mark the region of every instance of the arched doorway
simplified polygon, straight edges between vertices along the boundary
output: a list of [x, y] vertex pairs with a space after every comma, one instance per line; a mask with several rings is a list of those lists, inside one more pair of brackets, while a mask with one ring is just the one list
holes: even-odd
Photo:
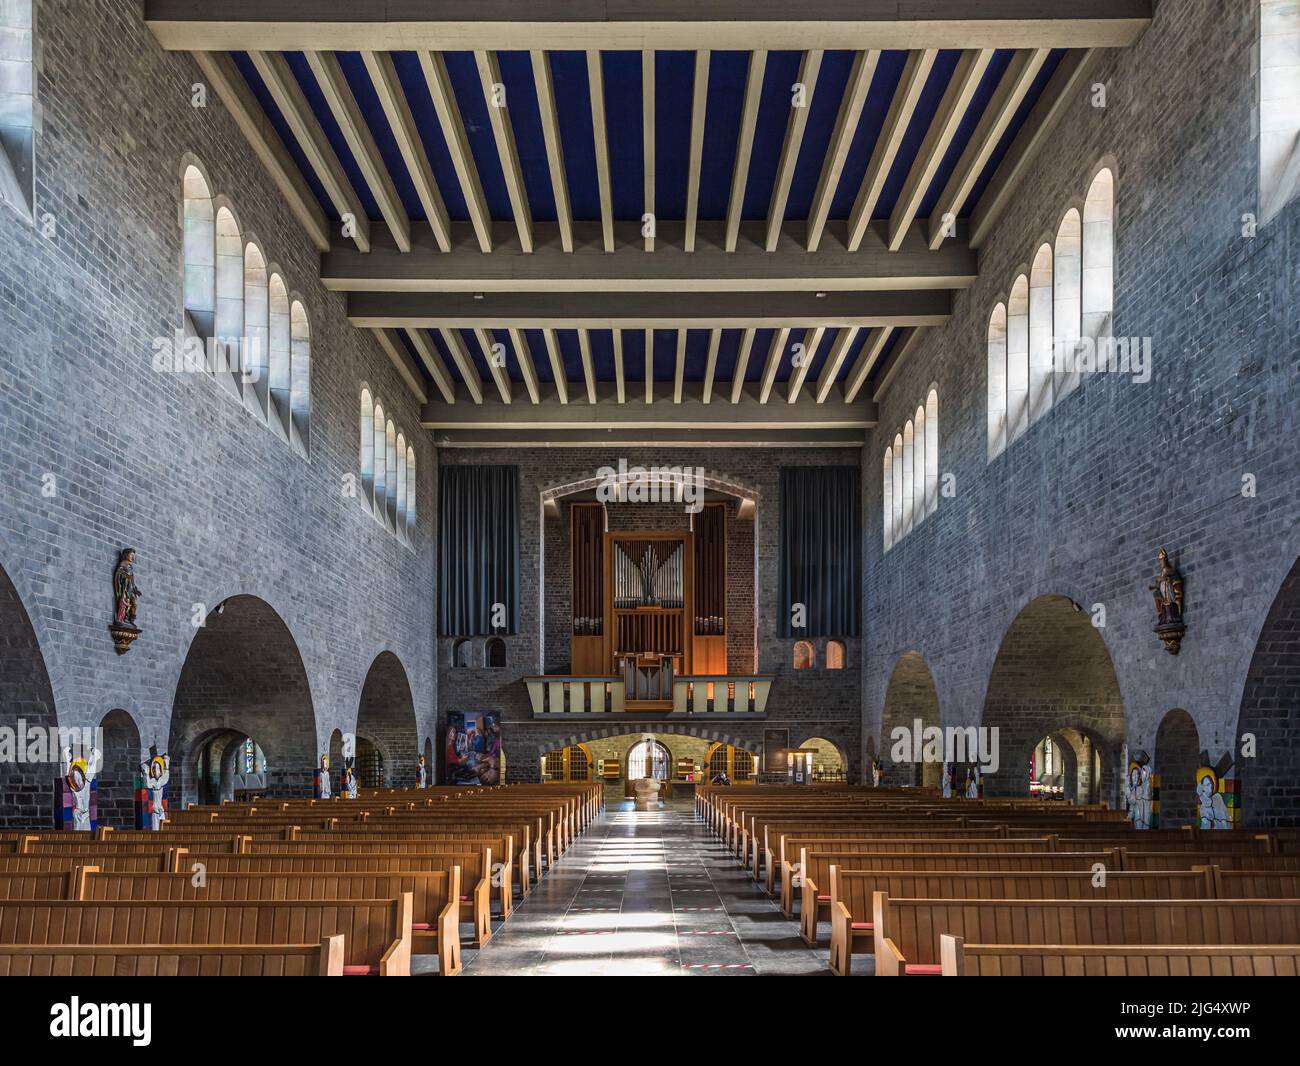
[[937, 690], [929, 667], [920, 652], [908, 651], [896, 663], [887, 688], [882, 716], [881, 751], [882, 786], [912, 786], [939, 787], [943, 760], [936, 762], [913, 758], [919, 753], [923, 754], [922, 737], [914, 736], [918, 719], [923, 730], [942, 726]]
[[730, 781], [734, 784], [754, 781], [756, 777], [756, 763], [753, 754], [747, 750], [723, 743], [717, 743], [708, 751], [708, 778], [711, 780], [720, 773], [725, 773]]
[[544, 753], [542, 771], [544, 782], [588, 782], [592, 780], [593, 769], [590, 751], [587, 745], [580, 743]]
[[847, 763], [841, 750], [835, 743], [823, 737], [812, 737], [802, 742], [799, 747], [806, 750], [810, 749], [814, 751], [813, 762], [813, 777], [815, 781], [845, 782], [847, 772]]
[[[0, 725], [17, 733], [24, 726], [28, 737], [38, 730], [58, 730], [52, 687], [34, 628], [13, 584], [4, 570], [0, 569], [0, 696]], [[47, 755], [53, 762], [35, 763], [16, 758], [0, 760], [0, 826], [15, 828], [49, 828], [53, 823], [53, 781], [62, 771], [56, 731], [52, 750]]]
[[102, 747], [102, 761], [96, 785], [98, 825], [121, 829], [133, 828], [135, 823], [135, 774], [142, 759], [141, 737], [135, 722], [129, 713], [121, 709], [114, 709], [104, 716], [100, 723]]
[[629, 749], [626, 760], [626, 777], [630, 780], [637, 780], [643, 778], [653, 778], [659, 780], [669, 780], [672, 775], [672, 757], [668, 748], [657, 739], [645, 739], [636, 743]]
[[171, 791], [173, 809], [190, 802], [213, 802], [235, 787], [235, 775], [243, 771], [244, 742], [251, 737], [261, 755], [256, 772], [265, 773], [265, 796], [310, 796], [318, 758], [315, 718], [306, 671], [294, 638], [282, 619], [268, 603], [253, 596], [239, 595], [226, 600], [207, 616], [191, 644], [177, 684], [168, 749], [171, 759]]
[[[1242, 822], [1249, 826], [1278, 827], [1300, 825], [1300, 805], [1295, 784], [1300, 775], [1300, 749], [1293, 740], [1300, 729], [1300, 671], [1295, 668], [1300, 659], [1300, 561], [1296, 562], [1283, 582], [1262, 627], [1248, 669], [1239, 716], [1234, 769], [1240, 779]], [[1217, 759], [1220, 753], [1210, 751], [1210, 759]], [[1243, 751], [1253, 752], [1253, 757], [1242, 757]]]
[[342, 793], [344, 758], [355, 756], [355, 736], [345, 745], [344, 736], [341, 730], [336, 728], [331, 733], [329, 748], [329, 769], [331, 785], [330, 793], [331, 797], [339, 797]]
[[1175, 708], [1166, 714], [1159, 725], [1155, 741], [1154, 770], [1160, 780], [1159, 828], [1177, 828], [1198, 824], [1198, 805], [1196, 793], [1196, 772], [1199, 766], [1201, 745], [1195, 722], [1187, 711]]
[[413, 787], [416, 779], [416, 761], [419, 751], [417, 725], [412, 694], [405, 670], [397, 656], [387, 651], [379, 654], [371, 665], [361, 691], [356, 731], [357, 737], [356, 753], [358, 782], [363, 787]]
[[1045, 736], [1056, 738], [1063, 755], [1068, 747], [1074, 766], [1066, 769], [1063, 782], [1065, 798], [1084, 802], [1117, 804], [1121, 779], [1119, 760], [1125, 736], [1124, 708], [1111, 658], [1089, 614], [1065, 596], [1045, 595], [1030, 602], [1017, 616], [1005, 633], [993, 666], [985, 698], [982, 726], [998, 729], [998, 770], [984, 776], [984, 795], [1026, 795], [1032, 755]]

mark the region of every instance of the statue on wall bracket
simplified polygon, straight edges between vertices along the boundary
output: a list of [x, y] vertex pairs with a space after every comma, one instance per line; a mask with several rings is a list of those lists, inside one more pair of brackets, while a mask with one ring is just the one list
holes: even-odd
[[122, 548], [113, 575], [114, 607], [114, 617], [109, 627], [117, 654], [122, 655], [128, 651], [142, 631], [136, 624], [138, 600], [142, 594], [135, 583], [134, 574], [135, 548]]
[[1177, 655], [1186, 629], [1183, 619], [1184, 609], [1184, 586], [1182, 574], [1173, 564], [1166, 549], [1162, 547], [1158, 554], [1160, 570], [1155, 585], [1149, 587], [1153, 594], [1156, 611], [1157, 622], [1154, 631], [1170, 654]]

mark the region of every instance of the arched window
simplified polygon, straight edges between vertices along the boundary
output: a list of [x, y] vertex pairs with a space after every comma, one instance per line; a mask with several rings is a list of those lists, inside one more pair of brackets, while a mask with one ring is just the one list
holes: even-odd
[[374, 473], [374, 515], [381, 523], [387, 507], [386, 459], [385, 414], [381, 404], [376, 402], [372, 421], [373, 429]]
[[216, 247], [214, 210], [211, 193], [206, 180], [197, 166], [189, 165], [183, 174], [183, 294], [187, 331], [205, 340], [213, 335], [215, 324], [216, 296]]
[[988, 456], [990, 461], [1004, 451], [1007, 443], [1007, 308], [1000, 302], [994, 309], [990, 317], [987, 346], [988, 384], [988, 405], [987, 412], [988, 434]]
[[507, 664], [505, 641], [497, 636], [486, 640], [484, 652], [485, 666], [489, 668], [505, 668]]
[[385, 425], [385, 455], [386, 459], [385, 484], [387, 489], [385, 497], [385, 513], [384, 517], [386, 524], [391, 531], [396, 531], [396, 523], [399, 489], [397, 463], [396, 434], [394, 426], [391, 420]]
[[909, 420], [904, 427], [903, 433], [902, 494], [902, 519], [901, 526], [903, 535], [909, 533], [913, 527], [914, 489], [914, 426]]
[[633, 746], [628, 752], [628, 779], [633, 780], [648, 778], [667, 780], [671, 775], [671, 756], [668, 750], [661, 742], [651, 739], [645, 739]]
[[1265, 223], [1278, 214], [1300, 189], [1300, 9], [1293, 0], [1261, 0], [1259, 74], [1260, 223]]
[[269, 299], [269, 393], [270, 422], [286, 441], [291, 438], [291, 320], [289, 294], [283, 279], [277, 274], [272, 274], [268, 285]]
[[882, 497], [884, 544], [884, 550], [887, 551], [893, 546], [894, 540], [893, 513], [893, 485], [892, 481], [893, 459], [893, 450], [891, 446], [886, 448], [882, 466]]
[[310, 376], [311, 372], [310, 329], [307, 313], [300, 301], [294, 301], [291, 308], [291, 371], [290, 384], [291, 422], [294, 446], [305, 456], [310, 452]]
[[814, 669], [816, 664], [816, 657], [815, 646], [809, 641], [799, 641], [794, 644], [793, 655], [793, 669], [797, 670]]
[[246, 344], [243, 362], [245, 369], [245, 398], [249, 409], [265, 420], [267, 414], [270, 335], [268, 273], [265, 257], [257, 245], [249, 243], [244, 248], [243, 267], [244, 336]]
[[938, 401], [937, 390], [932, 389], [926, 398], [926, 488], [927, 514], [936, 511], [939, 492], [939, 474]]
[[1007, 307], [1007, 424], [1006, 437], [1008, 445], [1023, 435], [1028, 426], [1029, 354], [1029, 280], [1021, 274], [1012, 285]]
[[1033, 262], [1029, 282], [1029, 408], [1028, 419], [1030, 426], [1050, 410], [1053, 402], [1053, 252], [1050, 244], [1044, 244], [1040, 248]]
[[241, 340], [244, 330], [243, 292], [244, 288], [244, 254], [242, 233], [234, 214], [223, 205], [217, 210], [215, 223], [216, 243], [216, 305], [212, 363], [211, 369], [222, 384], [237, 393], [241, 393]]
[[925, 482], [926, 474], [926, 440], [925, 425], [926, 413], [923, 405], [917, 408], [914, 417], [913, 500], [914, 527], [922, 522], [927, 513]]
[[408, 536], [413, 534], [416, 526], [417, 510], [417, 498], [416, 457], [413, 447], [408, 447], [407, 454], [407, 522]]
[[1077, 358], [1082, 312], [1082, 223], [1078, 211], [1072, 208], [1064, 216], [1057, 233], [1053, 269], [1053, 340], [1056, 366], [1055, 395], [1057, 402], [1076, 387], [1079, 381]]
[[453, 647], [453, 665], [456, 667], [468, 667], [472, 666], [473, 642], [467, 638], [456, 641]]
[[1083, 217], [1082, 250], [1082, 333], [1084, 338], [1097, 342], [1111, 337], [1111, 318], [1113, 310], [1114, 261], [1114, 180], [1110, 169], [1104, 169], [1097, 174], [1087, 195]]
[[406, 516], [408, 486], [407, 479], [406, 455], [407, 451], [404, 435], [399, 432], [396, 441], [396, 483], [397, 487], [396, 496], [396, 511], [395, 518], [396, 530], [400, 539], [405, 540], [407, 535]]
[[360, 439], [359, 461], [361, 485], [361, 498], [365, 506], [373, 510], [375, 489], [374, 441], [373, 421], [374, 417], [374, 403], [368, 388], [363, 388], [361, 392], [359, 417]]
[[0, 7], [0, 63], [0, 174], [0, 198], [30, 218], [34, 208], [35, 49], [33, 0], [6, 0]]
[[827, 641], [826, 650], [826, 669], [831, 670], [845, 669], [846, 649], [844, 642], [832, 639]]

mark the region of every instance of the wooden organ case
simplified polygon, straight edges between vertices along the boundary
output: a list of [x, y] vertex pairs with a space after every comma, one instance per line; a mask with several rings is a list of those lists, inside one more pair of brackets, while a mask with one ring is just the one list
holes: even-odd
[[574, 503], [570, 513], [571, 576], [571, 670], [576, 675], [621, 677], [626, 685], [625, 707], [635, 711], [672, 710], [674, 677], [696, 673], [719, 674], [726, 673], [726, 505], [710, 502], [695, 516], [694, 531], [644, 532], [606, 532], [604, 509], [600, 503]]

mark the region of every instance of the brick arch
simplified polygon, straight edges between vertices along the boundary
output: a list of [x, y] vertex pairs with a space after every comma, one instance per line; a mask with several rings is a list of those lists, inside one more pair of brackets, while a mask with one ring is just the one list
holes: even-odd
[[140, 731], [136, 722], [129, 712], [119, 707], [107, 712], [99, 724], [102, 760], [96, 783], [98, 824], [115, 828], [134, 828], [135, 804], [134, 775], [144, 755]]
[[310, 796], [317, 758], [316, 722], [309, 682], [299, 646], [284, 620], [266, 601], [252, 595], [235, 595], [223, 601], [197, 630], [179, 674], [173, 703], [168, 751], [171, 757], [171, 796], [174, 805], [196, 801], [199, 756], [205, 744], [217, 736], [252, 737], [265, 754], [268, 768], [267, 793], [274, 796]]
[[539, 742], [539, 750], [554, 750], [592, 741], [614, 739], [624, 736], [639, 736], [646, 733], [658, 733], [690, 736], [708, 742], [724, 743], [747, 751], [756, 756], [761, 755], [762, 745], [761, 740], [742, 737], [726, 732], [689, 724], [655, 721], [640, 729], [632, 728], [626, 725], [603, 728], [590, 728], [578, 733]]
[[928, 784], [937, 788], [941, 766], [894, 759], [897, 747], [892, 735], [895, 729], [906, 728], [911, 736], [916, 719], [921, 720], [923, 728], [943, 726], [942, 716], [933, 674], [920, 651], [910, 650], [900, 656], [891, 673], [882, 713], [879, 749], [883, 784], [889, 786]]
[[[1259, 633], [1246, 676], [1238, 722], [1234, 753], [1240, 753], [1247, 737], [1254, 737], [1255, 758], [1237, 758], [1236, 770], [1241, 782], [1243, 823], [1254, 826], [1286, 826], [1300, 823], [1300, 801], [1297, 797], [1296, 782], [1300, 774], [1300, 753], [1293, 740], [1300, 725], [1300, 675], [1295, 666], [1300, 660], [1300, 560], [1296, 562], [1283, 581]], [[1218, 752], [1209, 752], [1211, 759], [1218, 758]]]
[[1042, 737], [1072, 729], [1078, 736], [1075, 755], [1089, 755], [1088, 745], [1096, 745], [1101, 763], [1100, 781], [1092, 781], [1091, 761], [1077, 760], [1079, 799], [1111, 802], [1117, 797], [1120, 779], [1119, 761], [1125, 738], [1125, 711], [1112, 659], [1090, 615], [1065, 595], [1050, 594], [1036, 597], [1018, 613], [1005, 632], [992, 667], [983, 705], [982, 727], [997, 729], [998, 770], [984, 777], [985, 795], [1027, 795], [1030, 755]]
[[1195, 774], [1200, 762], [1199, 755], [1201, 747], [1198, 731], [1192, 716], [1184, 709], [1171, 709], [1162, 719], [1157, 729], [1153, 762], [1155, 771], [1160, 776], [1160, 828], [1176, 828], [1198, 824], [1198, 809]]
[[385, 774], [385, 784], [389, 787], [414, 787], [418, 749], [418, 727], [412, 693], [406, 670], [397, 655], [390, 651], [383, 651], [373, 661], [368, 671], [359, 696], [356, 736], [375, 745], [382, 757]]

